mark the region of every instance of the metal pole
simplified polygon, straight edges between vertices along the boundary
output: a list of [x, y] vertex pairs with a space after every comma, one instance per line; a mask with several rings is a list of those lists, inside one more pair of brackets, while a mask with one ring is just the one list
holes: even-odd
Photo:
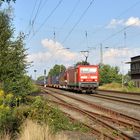
[[44, 71], [44, 87], [46, 87], [46, 68]]
[[35, 81], [36, 79], [36, 74], [37, 70], [34, 70], [35, 76]]
[[121, 62], [122, 64], [122, 89], [124, 86], [124, 79], [123, 72], [124, 74], [123, 69], [123, 61]]
[[102, 66], [103, 62], [103, 54], [102, 43], [100, 45], [100, 63]]

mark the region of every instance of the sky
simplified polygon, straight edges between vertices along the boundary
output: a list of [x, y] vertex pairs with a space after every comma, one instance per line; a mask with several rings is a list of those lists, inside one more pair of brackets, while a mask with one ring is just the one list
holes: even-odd
[[[14, 11], [13, 18], [13, 25], [15, 28], [15, 35], [18, 35], [19, 32], [24, 32], [26, 36], [25, 42], [25, 46], [28, 50], [27, 51], [28, 55], [27, 59], [29, 62], [33, 62], [31, 67], [28, 70], [28, 74], [34, 78], [35, 78], [44, 74], [44, 70], [48, 71], [56, 64], [62, 64], [66, 66], [73, 66], [76, 62], [80, 61], [85, 60], [85, 56], [88, 56], [88, 61], [91, 64], [98, 64], [102, 61], [104, 64], [108, 64], [112, 66], [118, 66], [121, 73], [127, 73], [130, 68], [130, 64], [124, 64], [132, 59], [130, 58], [140, 54], [140, 0], [23, 0], [16, 0], [16, 3], [12, 3]], [[87, 51], [90, 53], [83, 53], [80, 51]]]

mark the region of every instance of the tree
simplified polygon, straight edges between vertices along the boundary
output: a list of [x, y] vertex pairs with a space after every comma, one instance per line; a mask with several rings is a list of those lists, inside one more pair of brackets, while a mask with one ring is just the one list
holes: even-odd
[[0, 2], [5, 2], [10, 3], [11, 1], [15, 2], [17, 0], [0, 0]]
[[80, 61], [82, 62], [78, 62], [74, 65], [76, 66], [81, 65], [90, 65], [90, 63], [86, 61]]
[[45, 79], [43, 78], [47, 76], [39, 76], [37, 79], [37, 81], [43, 81]]
[[13, 36], [14, 31], [12, 27], [11, 26], [10, 18], [3, 12], [0, 12], [0, 54], [0, 79], [3, 88], [6, 93], [11, 92], [16, 96], [21, 96], [29, 93], [30, 85], [29, 83], [30, 79], [27, 75], [26, 77], [26, 69], [27, 69], [29, 65], [26, 61], [26, 56], [27, 56], [23, 41], [24, 41], [24, 36], [21, 32], [19, 35], [15, 40]]
[[5, 2], [9, 4], [11, 2], [15, 2], [17, 0], [0, 0], [0, 8], [1, 6], [4, 2]]
[[7, 71], [9, 66], [8, 63], [10, 59], [8, 58], [8, 54], [11, 49], [9, 48], [11, 47], [10, 40], [12, 37], [13, 33], [13, 29], [11, 29], [10, 24], [10, 20], [8, 16], [8, 14], [7, 16], [4, 12], [0, 12], [0, 20], [1, 18], [0, 23], [0, 81], [4, 81], [3, 80], [6, 75], [6, 71]]
[[116, 65], [116, 67], [112, 67], [109, 65], [100, 65], [99, 70], [100, 80], [100, 84], [112, 83], [113, 82], [121, 83], [121, 80], [122, 76], [123, 75], [119, 74], [119, 69]]
[[51, 69], [50, 70], [48, 75], [51, 76], [58, 75], [60, 75], [58, 74], [62, 72], [66, 69], [64, 65], [57, 65], [57, 64]]

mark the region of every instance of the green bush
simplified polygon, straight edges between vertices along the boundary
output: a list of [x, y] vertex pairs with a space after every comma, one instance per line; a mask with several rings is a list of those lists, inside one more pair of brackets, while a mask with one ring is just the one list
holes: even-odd
[[134, 87], [134, 82], [133, 81], [129, 81], [127, 86], [129, 87], [127, 88], [134, 88], [135, 86]]
[[43, 100], [40, 96], [36, 96], [34, 101], [31, 106], [31, 111], [29, 115], [30, 119], [36, 120], [40, 123], [47, 124], [51, 128], [52, 132], [57, 132], [61, 130], [78, 130], [87, 131], [89, 130], [80, 123], [73, 123], [68, 119], [69, 118], [65, 116], [64, 113], [63, 113], [56, 107], [52, 107], [44, 98]]
[[15, 132], [17, 129], [17, 121], [16, 116], [14, 116], [12, 111], [11, 108], [3, 105], [1, 105], [0, 108], [0, 133], [3, 134], [8, 132], [11, 133]]

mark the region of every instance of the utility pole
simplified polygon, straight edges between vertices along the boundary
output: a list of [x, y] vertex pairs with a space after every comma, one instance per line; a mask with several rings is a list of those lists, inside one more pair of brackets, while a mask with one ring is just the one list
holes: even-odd
[[46, 69], [44, 69], [44, 87], [46, 87]]
[[86, 39], [87, 49], [89, 47], [88, 44], [88, 35], [86, 30], [85, 33]]
[[[100, 63], [102, 66], [103, 62], [103, 49], [102, 42], [100, 45]], [[106, 49], [110, 47], [103, 47], [106, 48]]]
[[126, 31], [124, 31], [124, 49], [126, 46]]
[[56, 36], [55, 30], [53, 34], [54, 38], [53, 37], [54, 40], [55, 42]]
[[102, 66], [103, 62], [103, 54], [102, 43], [100, 45], [100, 63]]
[[35, 76], [35, 81], [36, 79], [36, 74], [37, 70], [34, 70]]
[[[121, 61], [122, 65], [122, 89], [124, 86], [124, 65], [123, 61]], [[126, 31], [124, 31], [124, 49], [126, 46]]]
[[122, 64], [122, 89], [124, 86], [124, 70], [123, 65], [123, 61], [121, 62]]

